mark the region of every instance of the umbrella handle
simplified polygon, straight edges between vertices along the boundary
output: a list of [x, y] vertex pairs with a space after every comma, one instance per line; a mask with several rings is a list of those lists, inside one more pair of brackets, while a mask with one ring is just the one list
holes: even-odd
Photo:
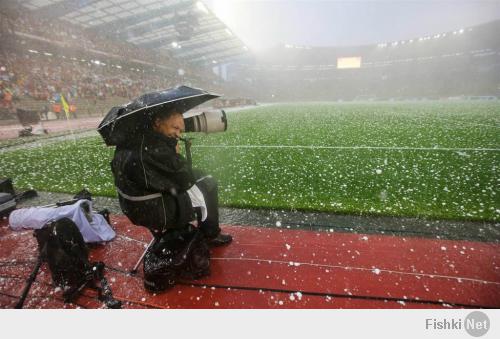
[[180, 140], [184, 142], [185, 146], [186, 154], [186, 158], [189, 168], [192, 169], [192, 163], [191, 148], [192, 142], [190, 141], [194, 139], [192, 138], [180, 138]]

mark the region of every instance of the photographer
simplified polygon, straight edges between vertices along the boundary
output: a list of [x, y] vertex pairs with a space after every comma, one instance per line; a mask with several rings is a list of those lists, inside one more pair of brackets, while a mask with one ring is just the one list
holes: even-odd
[[[117, 147], [112, 164], [112, 168], [122, 210], [134, 224], [147, 227], [152, 233], [155, 238], [159, 238], [168, 231], [176, 228], [181, 229], [190, 223], [197, 223], [207, 240], [209, 246], [220, 246], [230, 243], [233, 238], [229, 235], [220, 233], [218, 209], [218, 194], [217, 183], [211, 176], [207, 176], [198, 171], [192, 171], [188, 163], [180, 153], [180, 148], [178, 141], [185, 128], [183, 115], [175, 110], [155, 113], [148, 123], [148, 127], [141, 137]], [[196, 219], [195, 210], [199, 212]]]

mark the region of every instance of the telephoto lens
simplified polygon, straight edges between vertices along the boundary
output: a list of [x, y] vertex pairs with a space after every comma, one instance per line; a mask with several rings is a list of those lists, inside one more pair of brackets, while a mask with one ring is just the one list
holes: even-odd
[[201, 132], [208, 133], [223, 132], [227, 130], [227, 119], [226, 114], [224, 110], [218, 111], [210, 111], [201, 113], [201, 114], [185, 118], [184, 117], [185, 129], [186, 132]]

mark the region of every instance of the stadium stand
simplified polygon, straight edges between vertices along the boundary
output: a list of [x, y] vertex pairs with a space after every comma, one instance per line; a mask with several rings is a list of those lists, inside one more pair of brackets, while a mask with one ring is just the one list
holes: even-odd
[[[0, 8], [0, 38], [2, 42], [0, 50], [0, 120], [15, 119], [15, 108], [40, 111], [44, 117], [61, 117], [61, 96], [63, 96], [73, 110], [74, 116], [103, 115], [114, 105], [121, 104], [148, 91], [169, 88], [179, 84], [184, 84], [202, 88], [219, 93], [229, 93], [220, 78], [215, 75], [209, 67], [191, 62], [188, 57], [174, 57], [169, 50], [158, 48], [146, 48], [109, 34], [101, 34], [99, 30], [85, 29], [78, 25], [53, 15], [41, 16], [39, 11], [31, 10], [21, 4], [9, 2]], [[200, 48], [210, 43], [210, 39], [193, 36]], [[206, 33], [213, 33], [222, 28], [218, 27], [198, 33], [202, 36]], [[194, 6], [194, 1], [184, 1], [187, 5]], [[58, 4], [54, 2], [46, 7]], [[219, 52], [215, 50], [206, 54]], [[30, 5], [31, 1], [23, 4]]]
[[[366, 46], [346, 47], [321, 47], [287, 46], [279, 47], [262, 57], [253, 65], [232, 65], [232, 79], [247, 79], [240, 83], [250, 95], [262, 101], [319, 100], [333, 100], [378, 99], [384, 100], [419, 99], [437, 99], [451, 97], [487, 97], [492, 98], [500, 96], [500, 41], [497, 36], [500, 29], [500, 21], [496, 21], [469, 28], [401, 41]], [[360, 57], [360, 64], [357, 68], [339, 69], [337, 64], [338, 58]]]
[[[286, 46], [278, 47], [257, 59], [250, 57], [247, 49], [224, 24], [199, 3], [191, 0], [158, 2], [146, 0], [147, 5], [142, 6], [135, 0], [122, 0], [131, 10], [118, 12], [106, 20], [99, 16], [104, 6], [113, 6], [109, 1], [86, 2], [73, 9], [69, 0], [26, 1], [20, 2], [5, 2], [0, 9], [0, 120], [15, 119], [15, 108], [40, 111], [43, 117], [61, 117], [61, 95], [70, 105], [74, 116], [102, 115], [114, 105], [121, 104], [145, 92], [185, 84], [224, 94], [224, 98], [213, 103], [218, 107], [260, 101], [327, 100], [396, 100], [458, 98], [476, 100], [497, 99], [500, 95], [500, 41], [497, 37], [500, 21], [407, 40], [352, 47], [324, 47]], [[341, 70], [338, 64], [344, 57], [352, 57], [359, 65]], [[211, 68], [225, 66], [224, 77], [215, 74]]]

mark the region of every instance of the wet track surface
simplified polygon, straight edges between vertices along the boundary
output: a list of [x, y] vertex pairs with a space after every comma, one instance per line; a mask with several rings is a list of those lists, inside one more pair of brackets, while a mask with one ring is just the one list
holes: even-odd
[[[288, 229], [299, 229], [330, 232], [339, 232], [414, 236], [438, 239], [485, 241], [489, 242], [500, 242], [500, 224], [492, 222], [475, 222], [469, 221], [435, 220], [412, 218], [376, 216], [343, 215], [327, 213], [293, 211], [244, 209], [221, 207], [220, 212], [220, 224], [241, 225], [249, 225], [265, 227]], [[39, 192], [39, 197], [20, 203], [18, 207], [42, 206], [72, 199], [72, 195], [61, 193]], [[117, 198], [101, 197], [94, 197], [94, 210], [108, 208], [112, 214], [122, 214]]]

